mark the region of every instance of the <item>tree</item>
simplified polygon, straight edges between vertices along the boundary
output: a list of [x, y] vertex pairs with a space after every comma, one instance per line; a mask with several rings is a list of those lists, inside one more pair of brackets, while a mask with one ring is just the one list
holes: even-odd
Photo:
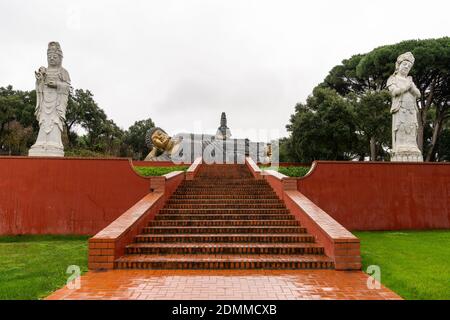
[[[419, 116], [418, 119], [419, 124], [418, 133], [418, 145], [425, 156], [425, 161], [431, 161], [435, 151], [435, 147], [444, 124], [450, 116], [450, 93], [449, 89], [450, 71], [450, 37], [445, 37], [438, 39], [416, 40], [404, 41], [394, 45], [383, 46], [375, 49], [363, 57], [358, 64], [356, 68], [356, 73], [358, 77], [377, 84], [380, 90], [384, 89], [386, 85], [386, 80], [394, 71], [396, 58], [404, 52], [411, 51], [415, 57], [415, 63], [411, 73], [417, 86], [421, 93], [421, 97], [418, 101]], [[433, 128], [432, 135], [428, 141], [424, 129], [427, 125]], [[435, 109], [434, 116], [431, 120], [428, 117], [430, 109]], [[429, 145], [424, 145], [426, 141]]]
[[[37, 135], [38, 124], [34, 115], [36, 100], [36, 96], [34, 91], [20, 91], [14, 90], [12, 86], [5, 87], [0, 87], [0, 148], [4, 153], [17, 155], [26, 154], [26, 148], [32, 145]], [[14, 133], [18, 136], [13, 137]]]
[[129, 128], [125, 133], [125, 137], [124, 141], [132, 150], [133, 154], [133, 158], [138, 159], [143, 159], [147, 155], [149, 151], [146, 145], [145, 138], [147, 131], [151, 128], [155, 127], [155, 125], [151, 118], [148, 119], [137, 121], [131, 126]]
[[438, 143], [436, 147], [436, 155], [437, 161], [444, 161], [449, 162], [450, 160], [450, 127], [447, 127], [442, 130], [441, 136]]
[[295, 113], [291, 117], [290, 122], [287, 126], [287, 130], [291, 133], [289, 147], [290, 153], [297, 161], [304, 162], [309, 162], [320, 159], [323, 160], [349, 160], [356, 156], [355, 150], [358, 139], [356, 132], [355, 121], [352, 112], [350, 103], [342, 97], [334, 90], [326, 88], [316, 87], [313, 92], [313, 95], [308, 98], [306, 104], [297, 104]]
[[[386, 87], [387, 78], [395, 71], [395, 62], [398, 56], [404, 52], [411, 51], [415, 57], [415, 63], [411, 73], [422, 95], [418, 102], [419, 115], [418, 120], [419, 124], [418, 133], [418, 145], [425, 156], [426, 161], [432, 160], [435, 154], [435, 147], [444, 124], [450, 116], [449, 84], [450, 76], [450, 38], [446, 37], [438, 39], [416, 40], [403, 41], [397, 44], [379, 47], [366, 54], [355, 55], [333, 68], [320, 86], [333, 88], [340, 94], [345, 96], [351, 93], [358, 95], [364, 94], [369, 91], [382, 92]], [[431, 135], [427, 136], [426, 126], [432, 127]], [[436, 112], [429, 113], [432, 108]], [[430, 113], [434, 118], [429, 118]]]
[[370, 161], [373, 161], [385, 159], [388, 155], [386, 151], [390, 143], [391, 132], [390, 97], [388, 92], [384, 90], [382, 91], [367, 91], [358, 95], [356, 94], [349, 94], [348, 97], [352, 107], [353, 116], [357, 130], [357, 132], [363, 140], [363, 144], [369, 146]]

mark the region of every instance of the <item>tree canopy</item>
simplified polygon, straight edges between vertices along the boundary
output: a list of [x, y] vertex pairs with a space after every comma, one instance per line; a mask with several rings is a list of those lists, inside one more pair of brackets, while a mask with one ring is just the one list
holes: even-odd
[[[354, 154], [356, 158], [363, 159], [368, 156], [373, 160], [385, 160], [389, 158], [390, 138], [390, 116], [389, 112], [390, 98], [386, 91], [386, 83], [389, 76], [393, 74], [397, 57], [401, 54], [408, 51], [412, 52], [415, 57], [415, 62], [411, 74], [421, 94], [418, 104], [419, 114], [418, 144], [424, 155], [425, 160], [429, 161], [445, 159], [442, 155], [444, 141], [437, 148], [439, 139], [446, 127], [450, 114], [450, 37], [438, 38], [440, 39], [412, 40], [405, 41], [392, 45], [388, 45], [379, 47], [366, 54], [356, 54], [331, 69], [324, 81], [317, 86], [309, 100], [314, 100], [319, 92], [317, 88], [327, 88], [331, 89], [344, 100], [349, 103], [351, 111], [344, 122], [352, 122], [357, 130], [350, 148], [346, 149], [346, 154]], [[289, 155], [299, 161], [305, 161], [312, 158], [321, 159], [329, 159], [323, 153], [313, 154], [304, 154], [310, 147], [304, 150], [301, 157], [298, 151], [300, 147], [298, 143], [308, 137], [310, 143], [322, 145], [321, 137], [314, 136], [317, 130], [312, 124], [301, 123], [304, 127], [298, 129], [298, 118], [310, 119], [322, 124], [316, 115], [304, 115], [305, 111], [299, 109], [297, 104], [293, 117], [287, 127], [291, 134], [285, 143], [292, 146], [287, 148], [293, 152]], [[341, 138], [337, 136], [335, 141], [330, 141], [327, 147], [331, 150], [335, 144], [339, 145]], [[321, 130], [334, 130], [333, 125]], [[341, 101], [334, 99], [335, 103], [342, 105]], [[348, 138], [349, 134], [345, 133], [344, 139]], [[314, 113], [310, 109], [305, 112]], [[336, 159], [342, 156], [336, 154]], [[333, 106], [329, 105], [330, 111]]]
[[[149, 119], [138, 121], [127, 130], [123, 130], [116, 125], [114, 121], [108, 118], [104, 110], [97, 105], [93, 94], [88, 90], [78, 89], [69, 95], [63, 139], [66, 154], [72, 156], [124, 156], [142, 159], [147, 153], [145, 145], [145, 133], [147, 129], [155, 124]], [[39, 128], [34, 114], [36, 101], [35, 91], [24, 91], [14, 90], [11, 85], [5, 88], [0, 87], [0, 153], [12, 155], [26, 155], [30, 147], [35, 141]]]

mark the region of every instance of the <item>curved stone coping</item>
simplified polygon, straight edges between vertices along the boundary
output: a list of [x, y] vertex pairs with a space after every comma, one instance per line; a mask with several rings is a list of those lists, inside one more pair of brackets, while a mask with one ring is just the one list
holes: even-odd
[[202, 157], [198, 157], [198, 159], [197, 157], [188, 169], [187, 168], [186, 175], [186, 180], [193, 180], [198, 172], [199, 168], [200, 169], [202, 162]]
[[390, 165], [400, 166], [450, 166], [450, 162], [444, 163], [446, 162], [399, 162], [377, 161], [335, 161], [315, 160], [312, 164], [310, 169], [306, 175], [302, 177], [297, 177], [296, 180], [303, 180], [308, 178], [318, 171], [321, 169], [322, 165], [330, 164], [337, 165], [343, 165], [364, 166], [372, 165], [383, 166], [392, 166]]

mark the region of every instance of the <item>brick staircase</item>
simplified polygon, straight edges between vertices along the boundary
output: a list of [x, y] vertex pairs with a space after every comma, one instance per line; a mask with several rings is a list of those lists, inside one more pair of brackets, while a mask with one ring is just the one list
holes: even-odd
[[125, 255], [114, 261], [115, 268], [122, 269], [329, 269], [334, 267], [332, 259], [324, 255], [324, 248], [315, 243], [314, 238], [292, 215], [265, 180], [257, 180], [253, 178], [245, 165], [230, 165], [203, 165], [194, 180], [184, 181], [152, 221], [142, 230], [142, 234], [136, 236], [134, 242], [126, 247]]

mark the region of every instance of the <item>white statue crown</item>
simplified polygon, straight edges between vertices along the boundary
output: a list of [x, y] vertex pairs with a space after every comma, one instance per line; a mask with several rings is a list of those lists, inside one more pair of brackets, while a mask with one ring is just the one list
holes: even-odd
[[58, 55], [63, 56], [61, 48], [59, 43], [57, 42], [50, 42], [48, 45], [47, 55], [49, 53], [57, 53]]
[[404, 61], [408, 61], [414, 64], [415, 60], [415, 59], [412, 53], [411, 52], [407, 52], [402, 54], [397, 58], [397, 64], [399, 64]]

